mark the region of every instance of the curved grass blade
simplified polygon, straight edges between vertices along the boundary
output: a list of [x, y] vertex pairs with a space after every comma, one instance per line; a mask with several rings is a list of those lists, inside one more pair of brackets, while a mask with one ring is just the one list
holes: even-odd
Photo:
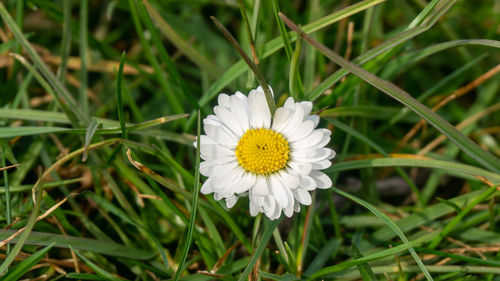
[[[42, 195], [43, 190], [41, 187], [47, 176], [55, 169], [67, 161], [83, 153], [84, 149], [82, 148], [77, 150], [62, 157], [43, 173], [41, 177], [37, 181], [33, 187], [33, 199], [36, 200], [30, 215], [27, 220], [25, 230], [20, 234], [16, 244], [0, 266], [0, 275], [7, 271], [7, 269], [20, 251], [26, 241], [32, 230], [39, 214], [41, 205]], [[89, 146], [88, 150], [101, 148], [105, 146], [111, 145], [117, 143], [121, 141], [120, 139], [109, 139]]]
[[82, 160], [84, 163], [87, 159], [88, 155], [88, 146], [89, 146], [96, 131], [100, 125], [95, 119], [92, 119], [86, 131], [85, 138], [84, 149], [85, 149], [83, 154], [82, 156]]
[[128, 137], [127, 131], [125, 123], [125, 118], [123, 106], [122, 90], [123, 88], [123, 73], [125, 58], [125, 52], [122, 52], [121, 58], [120, 59], [120, 63], [117, 75], [116, 98], [117, 96], [117, 108], [119, 121], [122, 134], [122, 138], [127, 139]]
[[189, 250], [191, 245], [194, 228], [195, 221], [196, 217], [196, 213], [198, 202], [200, 183], [200, 169], [199, 171], [200, 163], [200, 145], [201, 123], [201, 116], [200, 110], [198, 110], [197, 131], [197, 147], [196, 151], [195, 172], [195, 176], [193, 194], [193, 200], [191, 208], [191, 215], [186, 237], [185, 242], [183, 255], [180, 262], [177, 270], [174, 277], [174, 280], [179, 280], [181, 274], [184, 269], [184, 265], [186, 261]]
[[[358, 270], [361, 276], [364, 281], [369, 280], [378, 280], [373, 271], [368, 263], [365, 263], [357, 265]], [[351, 253], [354, 258], [358, 259], [363, 257], [359, 249], [354, 242], [351, 247]]]
[[[93, 252], [116, 257], [142, 260], [146, 260], [155, 256], [153, 252], [130, 247], [119, 244], [113, 242], [88, 238], [41, 232], [32, 231], [26, 240], [26, 244], [31, 245], [50, 245], [54, 242], [54, 247], [63, 248], [68, 248], [71, 246], [80, 250]], [[0, 241], [9, 237], [16, 231], [14, 230], [0, 230]], [[11, 241], [14, 242], [18, 242], [17, 237]]]
[[98, 275], [106, 280], [117, 281], [123, 281], [123, 279], [114, 276], [103, 269], [88, 259], [84, 256], [78, 251], [73, 248], [74, 247], [69, 246], [72, 251], [88, 266]]
[[[367, 159], [348, 161], [334, 164], [334, 165], [326, 170], [328, 172], [336, 172], [348, 170], [353, 170], [362, 168], [375, 167], [422, 167], [442, 170], [461, 178], [478, 180], [475, 176], [481, 176], [495, 183], [500, 183], [500, 174], [490, 172], [481, 168], [464, 164], [448, 161], [438, 160], [425, 157], [420, 157], [416, 158], [383, 158]], [[409, 157], [413, 157], [415, 155], [408, 155]]]
[[[351, 61], [355, 64], [360, 65], [364, 64], [382, 54], [385, 52], [392, 50], [397, 46], [417, 36], [430, 29], [437, 21], [456, 1], [446, 1], [440, 9], [429, 15], [429, 20], [428, 20], [413, 28], [408, 29], [383, 43], [369, 50]], [[322, 93], [332, 86], [334, 84], [339, 81], [350, 72], [346, 69], [342, 68], [332, 74], [311, 91], [308, 95], [312, 101], [313, 101], [320, 97]], [[374, 64], [380, 65], [379, 61]]]
[[497, 190], [498, 186], [493, 186], [488, 189], [482, 192], [482, 194], [476, 198], [454, 217], [439, 234], [439, 235], [432, 240], [429, 246], [430, 249], [434, 249], [442, 240], [447, 235], [452, 231], [455, 227], [476, 205], [485, 200]]
[[267, 245], [270, 238], [274, 230], [279, 224], [283, 218], [283, 215], [281, 218], [276, 220], [270, 221], [265, 217], [266, 225], [264, 231], [256, 249], [254, 251], [250, 261], [245, 269], [237, 281], [243, 281], [247, 279], [255, 264], [262, 254]]
[[418, 265], [420, 269], [424, 274], [428, 280], [434, 280], [430, 274], [425, 266], [413, 248], [409, 245], [409, 241], [401, 230], [394, 221], [385, 214], [369, 203], [357, 197], [343, 191], [335, 187], [332, 187], [333, 190], [343, 196], [348, 198], [371, 211], [374, 214], [385, 222], [399, 237], [408, 248], [408, 250]]
[[21, 262], [17, 265], [11, 270], [7, 272], [7, 274], [0, 278], [1, 281], [13, 281], [18, 280], [43, 258], [44, 255], [54, 246], [55, 242], [53, 242], [45, 247]]
[[70, 273], [65, 276], [65, 277], [70, 279], [89, 280], [96, 280], [98, 281], [103, 280], [107, 280], [103, 278], [96, 274], [82, 273]]
[[19, 43], [26, 51], [30, 56], [34, 63], [40, 70], [42, 74], [57, 94], [56, 99], [58, 101], [64, 100], [68, 105], [77, 119], [71, 119], [74, 116], [68, 115], [68, 117], [74, 122], [80, 121], [87, 124], [90, 120], [81, 109], [77, 102], [51, 71], [33, 47], [25, 37], [6, 9], [2, 2], [0, 2], [0, 15], [3, 19], [5, 23], [13, 33]]
[[403, 243], [399, 245], [380, 251], [374, 253], [355, 260], [350, 260], [331, 266], [325, 267], [317, 271], [306, 280], [317, 280], [321, 276], [332, 273], [343, 271], [352, 267], [372, 261], [380, 259], [407, 251], [411, 247], [415, 247], [420, 245], [430, 240], [438, 234], [438, 231], [434, 231], [414, 240], [409, 242], [408, 245]]
[[[338, 120], [328, 118], [327, 120], [338, 128], [346, 132], [356, 138], [362, 141], [373, 148], [376, 151], [382, 154], [383, 156], [388, 157], [389, 155], [378, 145], [373, 141], [367, 137], [355, 130], [349, 126], [343, 123]], [[397, 172], [409, 186], [417, 198], [417, 203], [420, 204], [422, 203], [420, 191], [407, 174], [401, 167], [395, 167]]]
[[213, 75], [214, 77], [218, 77], [222, 74], [222, 70], [218, 66], [208, 59], [202, 54], [195, 49], [192, 44], [182, 38], [163, 18], [148, 1], [143, 1], [143, 5], [144, 5], [153, 21], [156, 23], [161, 33], [180, 50], [185, 54], [188, 59], [189, 59], [201, 69], [205, 71], [210, 75]]
[[[85, 134], [89, 131], [86, 129], [73, 129], [69, 128], [48, 126], [44, 127], [34, 126], [23, 126], [21, 127], [6, 127], [0, 128], [0, 138], [9, 138], [21, 136], [36, 135], [40, 134], [55, 133], [64, 133], [81, 134]], [[175, 115], [162, 117], [155, 119], [135, 124], [130, 124], [126, 126], [126, 130], [131, 132], [133, 131], [140, 130], [158, 125], [175, 120], [184, 118], [188, 116], [187, 114], [181, 114]], [[122, 132], [121, 128], [117, 127], [113, 128], [96, 129], [94, 133], [100, 135], [103, 134], [121, 134]], [[147, 135], [146, 133], [143, 134]]]
[[[500, 172], [500, 159], [499, 159], [483, 149], [441, 117], [407, 93], [388, 81], [382, 79], [375, 75], [344, 59], [332, 51], [327, 47], [318, 41], [304, 33], [300, 32], [301, 36], [312, 45], [333, 61], [354, 74], [358, 76], [376, 88], [380, 90], [399, 102], [411, 109], [448, 138], [451, 141], [456, 144], [459, 148], [478, 162], [489, 169], [496, 172]], [[282, 14], [280, 15], [286, 24], [295, 31], [299, 31], [298, 28], [292, 21]]]
[[[443, 203], [439, 203], [431, 206], [428, 206], [424, 209], [419, 212], [410, 215], [404, 218], [400, 219], [397, 223], [401, 230], [406, 232], [416, 228], [426, 223], [437, 220], [437, 219], [454, 211], [455, 209]], [[449, 200], [457, 205], [461, 208], [465, 208], [470, 202], [482, 194], [485, 191], [477, 190], [454, 198]], [[395, 237], [394, 233], [389, 227], [385, 226], [385, 227], [379, 229], [372, 235], [373, 241], [386, 241], [391, 239]]]
[[335, 256], [338, 251], [341, 244], [341, 240], [336, 238], [332, 238], [325, 244], [324, 244], [322, 248], [311, 262], [308, 267], [304, 272], [304, 276], [309, 276], [311, 275], [322, 268], [326, 262], [331, 256]]

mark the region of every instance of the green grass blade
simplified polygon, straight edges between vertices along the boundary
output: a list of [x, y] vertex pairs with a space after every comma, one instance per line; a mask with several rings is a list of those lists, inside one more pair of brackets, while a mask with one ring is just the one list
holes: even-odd
[[101, 277], [106, 280], [115, 281], [122, 281], [123, 279], [114, 276], [103, 269], [91, 261], [74, 248], [70, 246], [69, 246], [72, 251], [88, 266], [98, 275]]
[[61, 48], [60, 52], [61, 58], [61, 62], [58, 68], [56, 73], [57, 79], [63, 83], [64, 81], [67, 69], [67, 62], [71, 47], [71, 0], [63, 0], [63, 16], [64, 20], [63, 25], [63, 33], [61, 43]]
[[342, 271], [358, 265], [373, 261], [398, 254], [403, 252], [408, 251], [409, 247], [414, 247], [419, 246], [426, 242], [430, 240], [438, 234], [438, 231], [434, 231], [406, 244], [403, 243], [394, 247], [389, 248], [384, 250], [378, 251], [373, 254], [367, 255], [363, 257], [358, 259], [345, 261], [341, 263], [331, 266], [325, 267], [315, 272], [306, 280], [317, 280], [321, 276], [328, 274]]
[[[302, 27], [302, 31], [308, 34], [312, 33], [350, 16], [386, 1], [387, 0], [365, 0], [359, 2], [321, 18], [311, 23], [307, 24]], [[222, 75], [219, 79], [212, 84], [200, 100], [200, 105], [204, 106], [219, 93], [222, 89], [228, 85], [238, 77], [245, 73], [248, 68], [244, 61], [240, 60], [234, 64], [227, 70]], [[267, 42], [263, 48], [261, 59], [267, 58], [283, 47], [283, 42], [280, 37], [279, 37]], [[295, 33], [290, 33], [290, 42], [295, 41], [297, 37]]]
[[466, 207], [453, 218], [439, 234], [439, 235], [432, 240], [429, 246], [430, 249], [435, 249], [437, 245], [441, 242], [443, 238], [447, 236], [457, 225], [464, 217], [466, 215], [478, 204], [485, 200], [490, 196], [497, 190], [497, 186], [493, 186], [488, 189], [482, 192], [482, 194], [469, 203]]
[[174, 277], [174, 280], [179, 280], [180, 276], [184, 269], [184, 267], [191, 244], [193, 234], [197, 208], [198, 206], [198, 202], [200, 183], [200, 173], [199, 169], [200, 165], [200, 146], [201, 124], [201, 114], [198, 110], [198, 117], [197, 124], [198, 122], [197, 131], [197, 145], [196, 154], [194, 183], [193, 192], [193, 199], [191, 209], [191, 215], [186, 237], [185, 242], [183, 254], [177, 270]]
[[28, 41], [22, 33], [6, 9], [4, 5], [0, 1], [0, 15], [3, 19], [5, 23], [9, 28], [12, 32], [20, 44], [27, 52], [36, 65], [40, 70], [42, 74], [49, 83], [53, 88], [55, 93], [58, 94], [58, 99], [64, 100], [68, 105], [68, 106], [76, 116], [78, 120], [84, 123], [88, 123], [90, 121], [88, 117], [84, 113], [81, 109], [76, 101], [67, 90], [59, 81], [51, 71], [33, 47]]
[[45, 247], [21, 262], [17, 265], [5, 275], [4, 276], [0, 278], [0, 280], [5, 281], [13, 281], [18, 280], [43, 258], [46, 253], [54, 246], [55, 241]]
[[327, 169], [327, 172], [336, 172], [371, 167], [404, 167], [402, 166], [411, 167], [422, 167], [442, 170], [458, 177], [477, 180], [476, 176], [481, 176], [495, 183], [500, 183], [500, 175], [477, 167], [459, 163], [448, 161], [438, 160], [430, 158], [376, 158], [374, 159], [370, 159], [356, 160], [338, 163]]
[[182, 38], [172, 27], [168, 22], [163, 19], [156, 9], [149, 4], [149, 1], [144, 1], [143, 3], [152, 19], [158, 26], [161, 33], [167, 38], [180, 50], [195, 64], [201, 69], [205, 71], [211, 76], [218, 77], [222, 74], [222, 70], [216, 65], [193, 47], [193, 45]]
[[84, 163], [87, 159], [88, 155], [88, 146], [89, 146], [96, 131], [100, 125], [95, 119], [92, 119], [86, 131], [85, 135], [85, 139], [84, 148], [85, 150], [82, 156], [82, 160]]
[[338, 251], [342, 241], [338, 239], [334, 238], [332, 238], [325, 244], [324, 244], [322, 248], [314, 258], [304, 272], [304, 276], [309, 276], [321, 269], [325, 264], [330, 257], [335, 256]]
[[414, 250], [409, 244], [408, 240], [404, 234], [394, 221], [382, 212], [375, 207], [369, 203], [357, 197], [343, 191], [335, 187], [332, 187], [333, 190], [341, 195], [346, 197], [368, 209], [374, 214], [385, 222], [399, 237], [406, 246], [408, 246], [408, 250], [413, 257], [417, 263], [420, 269], [424, 274], [428, 280], [433, 280], [432, 276], [431, 276], [419, 257]]
[[279, 224], [283, 218], [283, 215], [282, 218], [276, 220], [270, 221], [266, 218], [264, 218], [266, 224], [261, 238], [256, 249], [253, 252], [251, 259], [243, 272], [238, 279], [238, 281], [242, 281], [247, 280], [248, 277], [258, 259], [260, 259], [261, 256], [268, 243], [268, 242], [271, 237], [274, 230]]
[[[428, 30], [436, 23], [439, 18], [455, 1], [446, 1], [446, 3], [437, 11], [429, 15], [429, 20], [414, 28], [409, 29], [395, 36], [383, 43], [367, 51], [353, 60], [353, 64], [361, 65], [388, 51], [394, 52], [393, 48]], [[334, 84], [339, 81], [349, 73], [348, 69], [342, 68], [334, 73], [309, 92], [308, 96], [309, 96], [311, 100], [315, 100], [320, 97], [323, 92], [324, 92]], [[376, 66], [380, 65], [380, 62], [374, 62]]]
[[[357, 265], [358, 270], [361, 276], [364, 281], [370, 280], [378, 280], [369, 264], [367, 263], [363, 263], [365, 264], [361, 264]], [[358, 248], [354, 242], [351, 246], [351, 253], [353, 257], [354, 258], [358, 259], [363, 257], [363, 256]]]
[[293, 50], [290, 41], [289, 35], [282, 20], [280, 19], [278, 15], [280, 11], [278, 2], [277, 0], [273, 0], [273, 11], [280, 33], [283, 44], [288, 60], [292, 59]]
[[[424, 209], [399, 220], [397, 223], [401, 230], [406, 232], [418, 227], [424, 224], [435, 220], [454, 211], [455, 209], [443, 203], [439, 203], [431, 206], [428, 206]], [[477, 191], [471, 192], [454, 198], [449, 200], [463, 208], [464, 208], [473, 200], [482, 194], [485, 191], [479, 190]], [[377, 230], [372, 236], [375, 241], [386, 241], [391, 239], [395, 237], [395, 235], [391, 229], [387, 226]]]
[[70, 273], [65, 276], [65, 277], [70, 279], [89, 280], [98, 280], [96, 281], [104, 280], [108, 280], [104, 278], [103, 278], [99, 275], [95, 274], [83, 273]]
[[79, 54], [81, 63], [79, 72], [80, 74], [80, 78], [79, 97], [83, 112], [87, 115], [89, 114], [89, 103], [87, 95], [88, 81], [87, 64], [88, 54], [87, 50], [88, 46], [88, 10], [89, 0], [80, 0], [79, 18], [80, 22], [79, 23]]
[[[100, 240], [89, 238], [79, 237], [34, 231], [31, 232], [26, 241], [26, 244], [31, 245], [49, 245], [55, 242], [54, 247], [65, 248], [69, 248], [69, 246], [84, 251], [86, 251], [122, 258], [145, 260], [152, 258], [155, 254], [150, 251], [131, 247], [123, 245], [110, 241]], [[0, 230], [0, 239], [2, 240], [7, 238], [15, 232], [14, 230]], [[17, 242], [18, 238], [14, 238], [13, 242]]]
[[[145, 18], [148, 15], [143, 12], [141, 13], [143, 6], [139, 7], [139, 5], [136, 0], [129, 0], [129, 5], [132, 16], [132, 19], [138, 36], [144, 49], [144, 53], [149, 62], [154, 69], [154, 75], [158, 84], [159, 84], [163, 93], [168, 100], [173, 112], [178, 113], [182, 113], [183, 111], [182, 105], [180, 101], [174, 92], [171, 86], [165, 76], [166, 75], [163, 70], [160, 63], [154, 54], [151, 46], [147, 40], [144, 35], [144, 30], [141, 24], [141, 19], [149, 23], [150, 21], [149, 17]], [[151, 32], [155, 34], [155, 30], [152, 29]], [[164, 47], [160, 46], [160, 50]]]
[[[6, 221], [7, 225], [10, 225], [12, 221], [12, 212], [10, 191], [11, 191], [9, 184], [8, 170], [6, 169], [5, 169], [2, 171], [3, 175], [4, 184], [5, 202], [5, 206], [6, 210], [5, 211]], [[0, 143], [1, 167], [6, 167], [6, 163], [5, 159], [6, 157], [5, 153], [6, 145], [2, 140]], [[8, 254], [10, 250], [9, 246], [6, 251], [7, 255]]]
[[[384, 80], [354, 64], [347, 61], [313, 38], [301, 32], [302, 37], [312, 45], [333, 61], [354, 74], [358, 76], [376, 88], [380, 90], [404, 105], [408, 107], [423, 118], [455, 144], [463, 151], [484, 166], [493, 171], [500, 172], [500, 160], [482, 148], [460, 132], [447, 121], [404, 91], [388, 81]], [[297, 30], [297, 26], [284, 16], [285, 23], [295, 30]]]
[[290, 94], [294, 99], [296, 101], [300, 100], [301, 97], [303, 97], [303, 90], [301, 87], [300, 77], [299, 70], [299, 63], [301, 51], [301, 39], [297, 40], [296, 41], [295, 49], [290, 62], [289, 77], [289, 88]]
[[120, 123], [120, 126], [122, 134], [122, 138], [126, 139], [129, 137], [128, 136], [125, 123], [126, 123], [125, 119], [122, 94], [123, 84], [122, 79], [123, 81], [123, 70], [124, 66], [125, 52], [123, 52], [120, 59], [120, 63], [117, 75], [117, 89], [116, 87], [117, 107], [118, 115]]

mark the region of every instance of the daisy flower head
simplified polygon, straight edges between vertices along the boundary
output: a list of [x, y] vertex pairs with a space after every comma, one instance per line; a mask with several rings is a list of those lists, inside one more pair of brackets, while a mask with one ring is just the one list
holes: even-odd
[[216, 200], [224, 199], [228, 208], [232, 208], [240, 197], [249, 196], [249, 209], [252, 216], [263, 213], [272, 220], [280, 218], [282, 211], [288, 218], [300, 210], [300, 205], [310, 205], [312, 200], [309, 192], [317, 188], [324, 189], [331, 187], [332, 183], [330, 178], [320, 170], [331, 167], [331, 160], [335, 155], [335, 151], [326, 147], [330, 140], [330, 129], [316, 129], [319, 122], [319, 116], [311, 114], [312, 102], [295, 102], [291, 97], [287, 99], [283, 107], [278, 108], [272, 117], [263, 89], [259, 87], [250, 91], [248, 97], [239, 92], [232, 95], [222, 94], [218, 95], [218, 105], [214, 107], [214, 115], [207, 116], [203, 121], [205, 134], [200, 136], [200, 156], [204, 160], [200, 165], [200, 173], [208, 178], [201, 187], [202, 194], [213, 193]]

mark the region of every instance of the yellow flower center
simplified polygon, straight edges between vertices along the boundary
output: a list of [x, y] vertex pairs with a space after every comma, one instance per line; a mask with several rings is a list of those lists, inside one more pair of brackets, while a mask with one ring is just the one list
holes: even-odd
[[289, 154], [290, 152], [288, 143], [282, 135], [270, 129], [261, 128], [259, 129], [250, 129], [246, 131], [239, 141], [236, 150], [236, 156], [239, 163], [245, 170], [257, 174], [269, 174], [284, 168], [289, 160]]

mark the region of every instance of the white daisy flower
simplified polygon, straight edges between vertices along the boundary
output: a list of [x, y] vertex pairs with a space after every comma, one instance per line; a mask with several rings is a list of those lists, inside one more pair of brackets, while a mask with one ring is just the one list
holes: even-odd
[[249, 209], [252, 216], [263, 213], [272, 220], [278, 219], [283, 211], [288, 218], [295, 212], [300, 212], [300, 204], [310, 205], [312, 200], [309, 192], [317, 188], [324, 189], [331, 187], [332, 183], [330, 178], [320, 170], [331, 167], [331, 160], [335, 155], [335, 151], [325, 147], [330, 141], [330, 129], [316, 129], [319, 122], [319, 116], [311, 114], [312, 102], [294, 102], [293, 98], [288, 98], [283, 107], [278, 108], [272, 118], [264, 92], [260, 86], [249, 93], [248, 97], [239, 92], [233, 95], [219, 94], [218, 105], [214, 109], [215, 115], [210, 115], [203, 119], [205, 135], [200, 135], [200, 156], [204, 160], [200, 165], [200, 173], [208, 178], [200, 189], [203, 194], [213, 193], [216, 200], [224, 199], [228, 208], [234, 207], [239, 197], [249, 195]]

